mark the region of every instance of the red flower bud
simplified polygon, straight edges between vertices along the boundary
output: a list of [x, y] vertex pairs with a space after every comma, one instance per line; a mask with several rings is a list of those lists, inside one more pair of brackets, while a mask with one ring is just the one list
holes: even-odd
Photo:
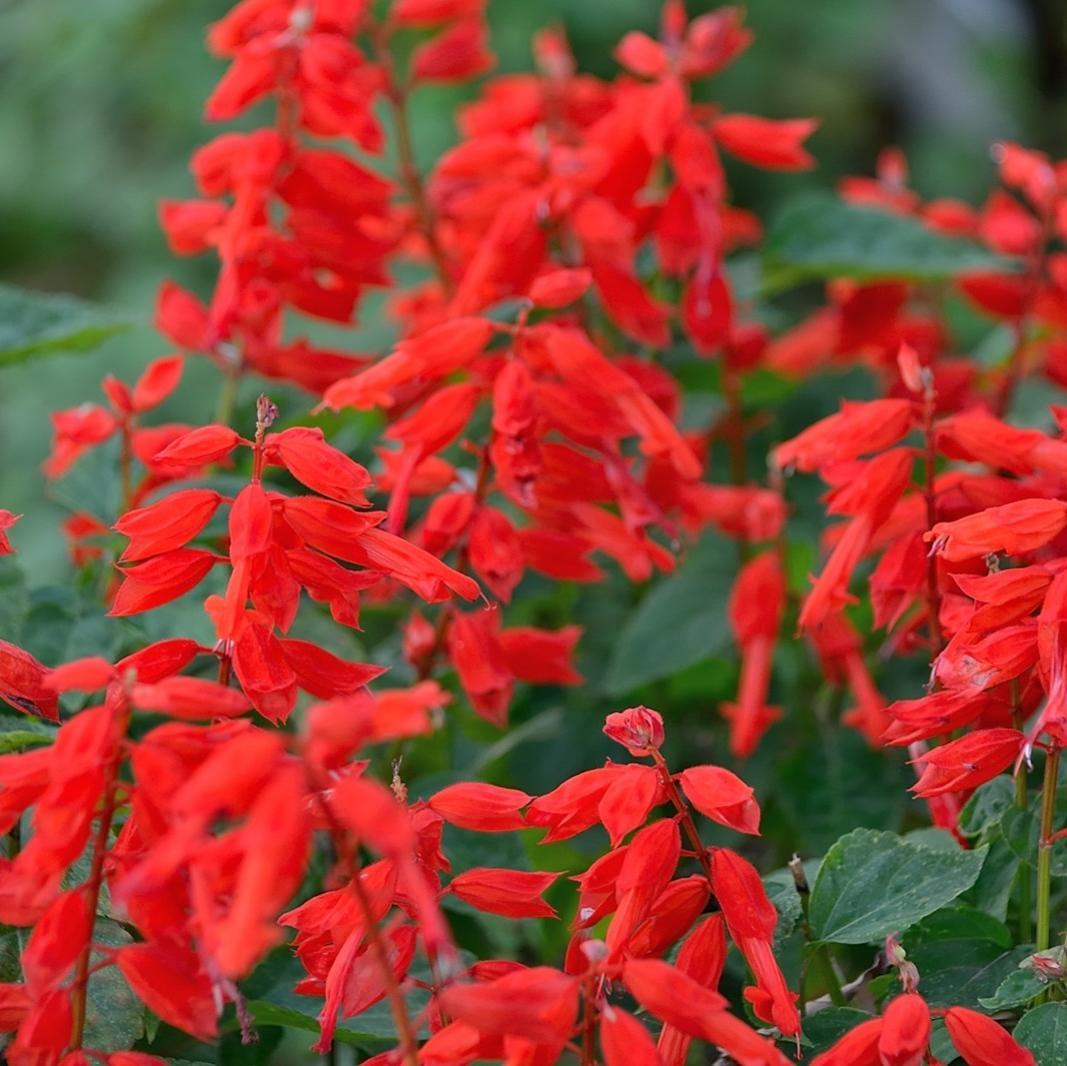
[[639, 757], [648, 755], [661, 747], [664, 741], [663, 719], [659, 713], [643, 706], [607, 715], [603, 731], [608, 737], [624, 746], [631, 755]]

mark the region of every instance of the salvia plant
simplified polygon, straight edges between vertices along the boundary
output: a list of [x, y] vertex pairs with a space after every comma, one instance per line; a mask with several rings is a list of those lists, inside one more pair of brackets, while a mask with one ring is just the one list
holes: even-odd
[[[458, 142], [427, 170], [416, 161], [408, 101], [427, 84], [470, 82], [493, 67], [482, 0], [242, 0], [207, 33], [223, 68], [205, 115], [230, 126], [193, 155], [191, 199], [163, 201], [160, 222], [174, 254], [211, 257], [211, 292], [162, 283], [154, 321], [178, 352], [153, 359], [134, 383], [104, 377], [100, 396], [53, 415], [54, 445], [43, 475], [58, 487], [87, 465], [115, 487], [116, 510], [81, 505], [64, 522], [75, 575], [68, 590], [27, 590], [15, 559], [4, 560], [0, 759], [1, 1027], [12, 1066], [286, 1061], [293, 1053], [394, 1066], [779, 1064], [1019, 1066], [1067, 1062], [1067, 957], [1062, 939], [1067, 799], [1060, 787], [1067, 719], [1067, 408], [1048, 404], [1067, 375], [1067, 165], [1012, 143], [992, 147], [999, 180], [983, 206], [920, 198], [899, 151], [885, 150], [874, 176], [844, 178], [835, 191], [791, 200], [769, 225], [730, 201], [728, 167], [805, 170], [816, 120], [725, 113], [708, 83], [752, 43], [739, 8], [688, 15], [668, 0], [657, 36], [626, 34], [610, 81], [578, 72], [560, 27], [535, 37], [533, 72], [488, 79], [457, 115]], [[218, 368], [200, 425], [160, 420], [193, 359]], [[339, 331], [358, 315], [390, 318], [398, 339], [387, 352], [354, 353]], [[0, 554], [18, 545], [18, 516], [0, 510]], [[37, 347], [61, 347], [62, 301]]]

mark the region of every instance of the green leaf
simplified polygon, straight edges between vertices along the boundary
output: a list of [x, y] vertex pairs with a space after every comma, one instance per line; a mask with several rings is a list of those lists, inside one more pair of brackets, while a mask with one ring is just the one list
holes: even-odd
[[[132, 991], [118, 968], [113, 966], [100, 970], [89, 977], [86, 1001], [85, 1046], [115, 1050], [129, 1049], [144, 1033], [145, 1010], [143, 1005]], [[125, 946], [133, 942], [129, 933], [116, 922], [104, 917], [97, 917], [94, 932], [94, 942], [113, 947]], [[103, 957], [94, 952], [90, 958], [94, 966]]]
[[968, 894], [968, 901], [984, 912], [1002, 921], [1006, 918], [1020, 864], [1019, 858], [1004, 840], [998, 828], [995, 833], [987, 837], [985, 841], [989, 849], [979, 877]]
[[[822, 1009], [804, 1019], [802, 1043], [805, 1053], [805, 1061], [809, 1061], [816, 1055], [825, 1051], [844, 1035], [864, 1022], [871, 1019], [872, 1015], [853, 1007], [840, 1007], [831, 1006]], [[784, 1047], [791, 1049], [794, 1045], [792, 1038], [779, 1038]]]
[[0, 755], [48, 745], [53, 742], [56, 732], [56, 727], [28, 715], [0, 714]]
[[811, 896], [809, 916], [815, 939], [846, 944], [875, 943], [890, 933], [903, 931], [947, 904], [973, 885], [980, 871], [987, 850], [941, 852], [904, 841], [893, 834], [858, 828], [834, 844], [825, 856]]
[[1067, 1060], [1067, 1003], [1048, 1003], [1037, 1007], [1023, 1016], [1015, 1028], [1013, 1035], [1017, 1042], [1032, 1052], [1038, 1066], [1062, 1066]]
[[[1014, 971], [1005, 977], [993, 994], [979, 999], [979, 1006], [989, 1012], [1013, 1009], [1029, 1003], [1047, 987], [1047, 983], [1039, 977], [1031, 962], [1033, 956], [1028, 956], [1022, 960]], [[1058, 948], [1041, 954], [1047, 955], [1060, 954], [1062, 949]]]
[[88, 351], [113, 335], [132, 327], [132, 318], [93, 305], [71, 296], [40, 293], [0, 284], [0, 367], [63, 351]]
[[968, 837], [974, 837], [996, 826], [1004, 814], [1015, 802], [1013, 781], [1006, 775], [999, 775], [979, 787], [967, 802], [960, 814], [958, 822], [960, 831]]
[[[324, 1005], [323, 998], [298, 995], [292, 990], [295, 982], [305, 976], [301, 966], [288, 949], [281, 949], [270, 956], [242, 987], [247, 997], [247, 1006], [257, 1025], [272, 1025], [314, 1033], [319, 1033], [318, 1016]], [[337, 1042], [377, 1050], [396, 1041], [396, 1032], [389, 1005], [383, 1000], [352, 1019], [340, 1020], [334, 1037]], [[427, 995], [419, 989], [407, 997], [411, 1017], [415, 1018], [426, 1004]]]
[[804, 281], [846, 276], [862, 280], [893, 279], [933, 281], [968, 271], [1011, 271], [1014, 262], [992, 254], [977, 244], [937, 234], [912, 217], [848, 203], [823, 192], [798, 199], [784, 209], [770, 227], [764, 249], [764, 291], [774, 291]]
[[51, 743], [51, 737], [47, 734], [24, 730], [15, 730], [13, 731], [0, 733], [0, 754], [7, 754], [26, 750], [34, 747], [45, 746]]
[[[1005, 841], [1019, 859], [1033, 868], [1036, 864], [1036, 857], [1039, 853], [1041, 796], [1035, 796], [1026, 810], [1013, 806], [1005, 811], [1001, 820], [1001, 830]], [[1051, 847], [1051, 870], [1054, 876], [1067, 876], [1067, 840], [1059, 840]], [[1057, 803], [1057, 825], [1061, 822], [1062, 816], [1067, 808], [1064, 797], [1060, 796]]]
[[803, 914], [801, 900], [791, 871], [787, 868], [770, 873], [762, 879], [768, 898], [779, 914], [774, 934], [775, 946], [779, 945], [792, 934], [800, 922]]
[[1012, 946], [1011, 934], [1004, 924], [980, 911], [970, 908], [954, 908], [937, 912], [911, 929], [903, 940], [909, 960], [917, 966], [922, 979], [922, 994], [932, 1007], [962, 1006], [975, 1009], [982, 998], [993, 994], [1026, 956], [1028, 948]]
[[623, 694], [649, 682], [668, 676], [722, 651], [731, 639], [724, 604], [738, 564], [736, 546], [721, 536], [704, 536], [676, 573], [655, 585], [625, 623], [617, 640], [605, 680], [606, 691], [612, 695]]

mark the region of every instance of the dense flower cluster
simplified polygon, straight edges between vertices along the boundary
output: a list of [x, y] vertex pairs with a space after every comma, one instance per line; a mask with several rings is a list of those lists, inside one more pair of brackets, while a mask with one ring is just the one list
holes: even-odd
[[[1012, 767], [1022, 776], [1042, 750], [1046, 785], [1037, 864], [1037, 952], [1050, 948], [1049, 870], [1060, 748], [1067, 743], [1067, 410], [1053, 408], [1054, 429], [1020, 428], [1007, 420], [1021, 383], [1036, 372], [1067, 385], [1067, 173], [1035, 151], [998, 146], [1001, 185], [979, 212], [957, 201], [920, 202], [898, 152], [884, 153], [875, 178], [848, 178], [838, 191], [846, 205], [902, 217], [921, 232], [986, 246], [986, 266], [958, 271], [951, 290], [1003, 325], [1008, 349], [995, 367], [958, 354], [939, 291], [914, 278], [832, 278], [820, 308], [774, 338], [731, 276], [726, 255], [760, 241], [760, 220], [730, 203], [722, 155], [775, 171], [806, 169], [815, 121], [724, 113], [691, 89], [735, 60], [752, 39], [737, 8], [687, 18], [682, 3], [667, 0], [657, 38], [630, 32], [615, 51], [622, 72], [610, 82], [579, 73], [560, 30], [535, 39], [536, 72], [491, 79], [459, 114], [460, 140], [425, 177], [415, 168], [406, 102], [422, 83], [470, 80], [491, 68], [482, 0], [394, 0], [379, 18], [363, 0], [243, 0], [209, 31], [209, 46], [229, 64], [206, 109], [219, 122], [273, 104], [273, 124], [214, 138], [191, 163], [200, 199], [162, 204], [162, 225], [176, 254], [215, 254], [218, 280], [206, 301], [168, 281], [159, 292], [157, 326], [183, 353], [154, 360], [133, 386], [105, 378], [106, 401], [56, 413], [47, 477], [60, 478], [91, 449], [117, 443], [121, 506], [110, 527], [83, 513], [67, 521], [75, 563], [99, 566], [111, 618], [148, 616], [200, 587], [214, 642], [176, 635], [49, 666], [0, 641], [0, 697], [17, 712], [58, 725], [50, 744], [0, 755], [0, 827], [12, 845], [0, 864], [0, 923], [21, 928], [20, 978], [0, 985], [0, 1022], [12, 1066], [150, 1066], [154, 1054], [91, 1043], [92, 977], [115, 969], [161, 1025], [209, 1043], [229, 1024], [251, 1042], [257, 1022], [243, 985], [274, 950], [300, 961], [295, 993], [319, 1004], [316, 1052], [328, 1053], [343, 1024], [385, 1000], [394, 1031], [379, 1064], [683, 1066], [698, 1041], [745, 1066], [777, 1066], [811, 1051], [805, 1020], [847, 999], [837, 962], [813, 933], [805, 872], [797, 860], [793, 923], [809, 941], [799, 972], [781, 951], [786, 914], [745, 854], [762, 816], [752, 788], [730, 770], [694, 756], [679, 770], [663, 754], [672, 726], [643, 705], [608, 715], [602, 731], [631, 757], [581, 771], [541, 796], [478, 781], [453, 781], [412, 799], [398, 753], [465, 708], [503, 729], [518, 683], [576, 686], [579, 628], [508, 624], [527, 575], [573, 584], [603, 583], [614, 569], [635, 585], [668, 571], [707, 528], [736, 540], [741, 560], [725, 610], [741, 658], [737, 698], [721, 705], [734, 758], [751, 757], [784, 711], [771, 703], [781, 633], [795, 622], [827, 682], [852, 694], [842, 718], [874, 746], [907, 746], [934, 824], [967, 841], [960, 811], [975, 789]], [[809, 1061], [824, 1066], [934, 1062], [947, 1040], [969, 1066], [1034, 1063], [1001, 1014], [924, 1000], [902, 954], [887, 952], [876, 966], [899, 972]], [[570, 936], [556, 966], [472, 955], [447, 920], [454, 908], [509, 919], [556, 919], [560, 871], [475, 865], [455, 871], [446, 840], [450, 831], [540, 834], [546, 845], [598, 831], [608, 844], [573, 877]], [[755, 371], [791, 378], [860, 364], [880, 389], [774, 446], [765, 481], [752, 476], [745, 385]], [[327, 440], [322, 425], [260, 397], [250, 424], [231, 427], [238, 385], [262, 378], [312, 394], [313, 415], [375, 412], [384, 427], [369, 469]], [[326, 349], [298, 334], [308, 318], [352, 324], [369, 289], [391, 290], [400, 261], [414, 261], [425, 279], [391, 299], [400, 339], [381, 357]], [[397, 683], [383, 688], [385, 666], [353, 661], [291, 631], [309, 613], [356, 631], [367, 603], [394, 611]], [[802, 597], [789, 576], [789, 476], [817, 474], [826, 485], [825, 560]], [[218, 421], [197, 426], [145, 423], [180, 385], [185, 357], [199, 354], [218, 364], [224, 381]], [[714, 368], [724, 413], [700, 429], [683, 419], [684, 384], [659, 353], [677, 342]], [[866, 651], [875, 630], [889, 655], [930, 661], [929, 690], [892, 703], [881, 696]], [[723, 445], [730, 484], [708, 481], [711, 453]], [[394, 181], [377, 160], [391, 137], [399, 167]], [[0, 555], [18, 517], [0, 510]], [[121, 923], [125, 938], [108, 944], [102, 922]], [[853, 611], [862, 584], [872, 610]]]

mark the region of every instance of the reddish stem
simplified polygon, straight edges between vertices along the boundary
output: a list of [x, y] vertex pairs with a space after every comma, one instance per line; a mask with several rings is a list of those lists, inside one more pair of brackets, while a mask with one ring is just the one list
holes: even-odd
[[362, 868], [355, 848], [351, 846], [349, 835], [332, 810], [325, 796], [325, 783], [317, 780], [317, 773], [305, 761], [305, 772], [327, 824], [338, 858], [346, 872], [362, 916], [369, 944], [380, 972], [397, 1031], [400, 1055], [405, 1066], [419, 1066], [418, 1043], [402, 992], [396, 980], [373, 908], [361, 878]]
[[[934, 420], [935, 414], [936, 395], [929, 370], [924, 370], [923, 423], [925, 442], [925, 479], [924, 492], [928, 530], [932, 530], [937, 523], [936, 472], [937, 451]], [[938, 580], [936, 553], [931, 551], [927, 557], [927, 590], [931, 652], [931, 661], [936, 660], [944, 648], [944, 638], [940, 623], [941, 600]]]
[[669, 800], [678, 813], [680, 825], [699, 861], [709, 885], [713, 889], [711, 862], [708, 853], [701, 840], [688, 805], [678, 790], [664, 758], [658, 750], [652, 749], [652, 758], [659, 773]]
[[[93, 841], [90, 871], [86, 885], [92, 926], [94, 927], [98, 910], [109, 837], [114, 817], [118, 787], [118, 775], [122, 760], [123, 742], [128, 726], [130, 711], [128, 700], [124, 692], [114, 713], [115, 751], [105, 770], [105, 782], [103, 792], [103, 802], [98, 829]], [[79, 1050], [83, 1043], [86, 1020], [87, 994], [93, 943], [92, 929], [79, 955], [72, 984], [72, 1034], [70, 1050]]]
[[438, 237], [435, 218], [427, 195], [424, 181], [416, 163], [413, 139], [407, 105], [409, 88], [398, 78], [389, 42], [388, 28], [380, 23], [373, 23], [370, 29], [370, 36], [376, 59], [385, 77], [384, 93], [394, 125], [399, 176], [415, 216], [416, 228], [426, 244], [438, 281], [446, 297], [450, 299], [456, 289], [448, 265], [447, 258]]

